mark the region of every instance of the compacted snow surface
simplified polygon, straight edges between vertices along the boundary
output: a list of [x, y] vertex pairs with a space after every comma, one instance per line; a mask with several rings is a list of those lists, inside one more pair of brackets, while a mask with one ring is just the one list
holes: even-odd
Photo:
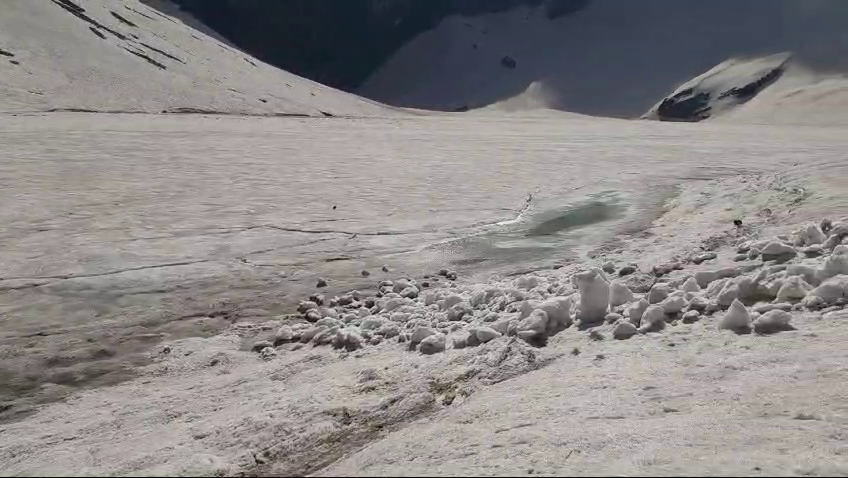
[[[580, 473], [844, 473], [845, 380], [844, 315], [826, 303], [790, 312], [793, 330], [765, 336], [718, 330], [731, 290], [699, 291], [684, 297], [662, 331], [648, 327], [627, 341], [612, 338], [626, 333], [625, 318], [585, 315], [590, 326], [569, 325], [594, 299], [578, 300], [572, 274], [589, 267], [638, 265], [626, 284], [636, 295], [619, 308], [624, 313], [656, 281], [669, 281], [671, 293], [698, 270], [755, 278], [774, 258], [753, 255], [735, 263], [738, 242], [768, 237], [846, 211], [843, 129], [671, 124], [567, 117], [417, 116], [387, 119], [291, 119], [80, 114], [40, 114], [1, 118], [6, 158], [2, 166], [3, 275], [3, 364], [11, 421], [2, 425], [0, 455], [4, 474], [303, 473], [353, 474]], [[551, 328], [517, 320], [552, 296], [565, 301], [546, 312]], [[304, 315], [278, 316], [315, 291], [325, 294], [325, 306], [305, 304]], [[123, 381], [132, 362], [146, 364], [123, 384], [75, 392], [69, 386]], [[719, 312], [681, 320], [695, 296]], [[538, 250], [509, 263], [502, 251], [515, 242]], [[476, 347], [454, 348], [470, 332], [488, 342]], [[29, 415], [29, 404], [72, 394]], [[233, 328], [209, 338], [169, 339], [218, 332], [234, 320]], [[443, 268], [459, 272], [455, 282], [436, 274]], [[764, 278], [774, 295], [777, 268]], [[811, 262], [812, 270], [823, 268], [827, 252]], [[769, 295], [745, 298], [750, 310]], [[539, 271], [516, 277], [530, 263]], [[336, 307], [327, 308], [334, 293], [342, 296]], [[316, 290], [319, 275], [331, 286]], [[805, 300], [807, 289], [787, 302]]]
[[[848, 170], [844, 79], [793, 73], [717, 121], [689, 124], [615, 120], [540, 109], [546, 86], [537, 84], [509, 102], [461, 115], [392, 109], [277, 71], [151, 7], [161, 2], [94, 0], [85, 2], [20, 0], [0, 5], [0, 140], [0, 475], [634, 475], [848, 475], [848, 310]], [[716, 92], [748, 74], [745, 65], [718, 77], [698, 85]]]

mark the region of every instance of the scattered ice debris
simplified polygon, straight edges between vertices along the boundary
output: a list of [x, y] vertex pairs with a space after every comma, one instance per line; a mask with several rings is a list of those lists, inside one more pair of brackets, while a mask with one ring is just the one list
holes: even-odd
[[[717, 327], [742, 333], [752, 330], [761, 335], [790, 330], [790, 318], [800, 310], [839, 310], [848, 303], [848, 246], [841, 243], [848, 235], [848, 220], [819, 225], [808, 223], [790, 235], [762, 238], [751, 236], [739, 238], [729, 251], [699, 252], [686, 261], [673, 261], [657, 266], [658, 273], [640, 272], [634, 263], [617, 269], [612, 261], [577, 272], [570, 268], [529, 274], [484, 284], [458, 284], [445, 281], [432, 282], [429, 288], [411, 278], [382, 279], [370, 295], [354, 291], [329, 299], [316, 292], [296, 307], [304, 320], [282, 324], [270, 340], [254, 342], [252, 350], [260, 353], [268, 347], [297, 343], [351, 350], [363, 347], [402, 344], [425, 355], [491, 343], [496, 347], [519, 340], [520, 347], [545, 345], [549, 338], [575, 325], [596, 328], [590, 338], [610, 333], [620, 341], [639, 333], [660, 332], [668, 325], [689, 324], [707, 319], [714, 312], [727, 310], [718, 316]], [[441, 269], [437, 276], [453, 277], [454, 271]], [[703, 269], [710, 260], [716, 260], [716, 267]], [[739, 264], [727, 266], [736, 253]], [[762, 261], [741, 260], [762, 255]], [[677, 273], [684, 263], [687, 269]], [[754, 304], [749, 310], [744, 304]]]

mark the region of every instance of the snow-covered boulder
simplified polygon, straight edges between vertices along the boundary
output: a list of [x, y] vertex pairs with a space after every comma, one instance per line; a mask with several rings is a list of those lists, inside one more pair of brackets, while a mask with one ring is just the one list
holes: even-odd
[[664, 310], [666, 314], [674, 314], [678, 313], [684, 309], [687, 305], [687, 301], [683, 297], [678, 295], [668, 297], [659, 304]]
[[571, 297], [552, 297], [542, 302], [538, 305], [538, 309], [544, 310], [548, 317], [547, 335], [553, 335], [571, 326], [572, 322], [571, 312], [572, 302]]
[[809, 284], [800, 276], [789, 276], [783, 283], [776, 296], [776, 300], [779, 302], [792, 302], [801, 300], [814, 288]]
[[739, 298], [739, 288], [737, 284], [733, 281], [728, 281], [719, 293], [715, 297], [717, 303], [722, 307], [729, 307], [733, 302]]
[[642, 317], [645, 311], [650, 305], [647, 300], [643, 298], [636, 302], [629, 305], [625, 310], [630, 322], [638, 326], [641, 322]]
[[609, 299], [610, 305], [614, 307], [625, 304], [633, 300], [633, 295], [629, 288], [619, 281], [615, 280], [610, 285], [610, 290]]
[[329, 328], [338, 327], [344, 324], [339, 320], [331, 317], [325, 316], [317, 321], [315, 324], [317, 326], [325, 326]]
[[698, 283], [698, 281], [693, 277], [689, 277], [682, 285], [680, 289], [686, 292], [691, 292], [695, 293], [700, 292], [701, 288]]
[[838, 275], [828, 279], [807, 294], [802, 303], [807, 307], [823, 305], [831, 305], [841, 301], [848, 299], [848, 275]]
[[702, 311], [706, 310], [709, 305], [709, 300], [703, 297], [699, 296], [694, 296], [690, 301], [688, 305], [689, 310]]
[[513, 284], [516, 288], [526, 290], [530, 290], [536, 288], [540, 284], [540, 280], [537, 276], [529, 275], [524, 275], [514, 280]]
[[502, 336], [502, 334], [489, 327], [478, 327], [473, 329], [473, 333], [475, 334], [477, 338], [480, 343], [486, 343], [497, 338]]
[[804, 281], [810, 284], [816, 284], [818, 280], [817, 271], [814, 267], [806, 264], [790, 264], [786, 270], [786, 275], [789, 277], [794, 276], [798, 276], [802, 277]]
[[652, 305], [647, 308], [642, 316], [640, 323], [639, 331], [643, 332], [660, 330], [665, 326], [666, 312], [660, 305]]
[[292, 327], [286, 325], [282, 325], [277, 331], [275, 335], [274, 341], [274, 345], [278, 345], [284, 343], [289, 342], [293, 340], [295, 335]]
[[823, 265], [816, 272], [816, 277], [818, 281], [824, 281], [829, 278], [839, 275], [848, 275], [848, 254], [832, 254], [826, 258]]
[[594, 323], [602, 321], [608, 310], [609, 302], [609, 284], [601, 270], [597, 268], [578, 273], [574, 276], [577, 284], [580, 296], [580, 300], [577, 311], [577, 319], [584, 323]]
[[300, 342], [303, 343], [308, 343], [313, 340], [315, 336], [329, 329], [325, 326], [315, 326], [317, 327], [312, 327], [304, 331], [301, 335]]
[[730, 330], [740, 332], [750, 330], [752, 321], [750, 313], [744, 305], [738, 299], [733, 301], [729, 308], [721, 318], [718, 327], [719, 329]]
[[771, 258], [786, 256], [793, 256], [797, 254], [796, 249], [792, 246], [783, 242], [775, 240], [768, 243], [761, 251], [764, 260]]
[[817, 244], [821, 244], [828, 238], [821, 230], [817, 224], [809, 223], [800, 230], [796, 232], [795, 236], [796, 238], [795, 244], [799, 246], [808, 246]]
[[764, 334], [770, 334], [793, 329], [790, 324], [791, 314], [782, 310], [772, 310], [762, 315], [755, 320], [753, 325], [755, 333]]
[[700, 318], [700, 314], [701, 313], [696, 310], [690, 310], [683, 314], [682, 319], [683, 323], [692, 323], [698, 321]]
[[714, 281], [718, 278], [716, 272], [712, 271], [697, 271], [693, 276], [700, 288], [704, 288]]
[[332, 344], [334, 348], [343, 348], [349, 351], [357, 350], [363, 345], [364, 341], [358, 330], [355, 328], [344, 329], [338, 330], [332, 340]]
[[416, 344], [422, 342], [424, 339], [437, 333], [437, 332], [430, 327], [418, 326], [412, 334], [410, 341], [411, 343]]
[[546, 335], [549, 319], [548, 315], [543, 309], [536, 309], [527, 317], [523, 319], [518, 323], [517, 328], [518, 335], [523, 338], [534, 338], [538, 336]]
[[422, 354], [429, 355], [442, 352], [446, 349], [446, 335], [439, 333], [425, 337], [420, 343], [419, 350]]
[[670, 288], [668, 284], [662, 283], [658, 283], [653, 285], [647, 295], [647, 299], [650, 304], [656, 304], [661, 302], [669, 296], [670, 292]]
[[624, 340], [628, 339], [632, 337], [638, 333], [638, 329], [632, 323], [624, 321], [617, 324], [613, 332], [613, 338], [619, 340]]

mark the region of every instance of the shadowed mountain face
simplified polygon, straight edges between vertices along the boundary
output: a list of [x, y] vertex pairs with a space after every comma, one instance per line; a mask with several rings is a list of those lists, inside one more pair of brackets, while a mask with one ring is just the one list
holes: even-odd
[[591, 0], [284, 0], [174, 0], [177, 4], [241, 48], [260, 59], [283, 69], [327, 85], [350, 91], [358, 87], [398, 49], [419, 34], [436, 26], [445, 17], [456, 14], [473, 15], [499, 12], [520, 6], [543, 7], [549, 18], [559, 18], [584, 8]]

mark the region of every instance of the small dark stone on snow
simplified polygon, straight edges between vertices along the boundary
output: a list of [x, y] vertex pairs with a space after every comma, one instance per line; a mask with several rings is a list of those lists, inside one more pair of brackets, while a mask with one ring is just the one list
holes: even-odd
[[737, 219], [736, 218], [733, 222], [733, 224], [737, 227], [742, 227], [743, 224], [741, 220]]
[[389, 272], [389, 267], [387, 265], [383, 265], [382, 267], [382, 271], [385, 272]]
[[443, 268], [438, 271], [438, 275], [441, 276], [446, 277], [449, 271], [448, 270]]
[[327, 282], [325, 279], [321, 278], [319, 278], [315, 287], [322, 288], [327, 286]]
[[453, 271], [449, 271], [445, 277], [449, 280], [453, 281], [457, 279], [458, 278], [458, 274], [457, 273]]
[[337, 206], [335, 205], [331, 208], [334, 210], [338, 209], [337, 208]]
[[637, 269], [634, 265], [628, 265], [623, 267], [618, 272], [619, 276], [626, 276], [635, 273]]
[[579, 349], [580, 348], [574, 348], [572, 349], [571, 354], [574, 356], [576, 356], [580, 354], [581, 353]]
[[429, 288], [431, 284], [427, 281], [425, 281], [421, 283], [422, 287], [427, 288]]
[[366, 277], [370, 276], [370, 272], [366, 270], [362, 270], [361, 273], [362, 276], [365, 277]]

